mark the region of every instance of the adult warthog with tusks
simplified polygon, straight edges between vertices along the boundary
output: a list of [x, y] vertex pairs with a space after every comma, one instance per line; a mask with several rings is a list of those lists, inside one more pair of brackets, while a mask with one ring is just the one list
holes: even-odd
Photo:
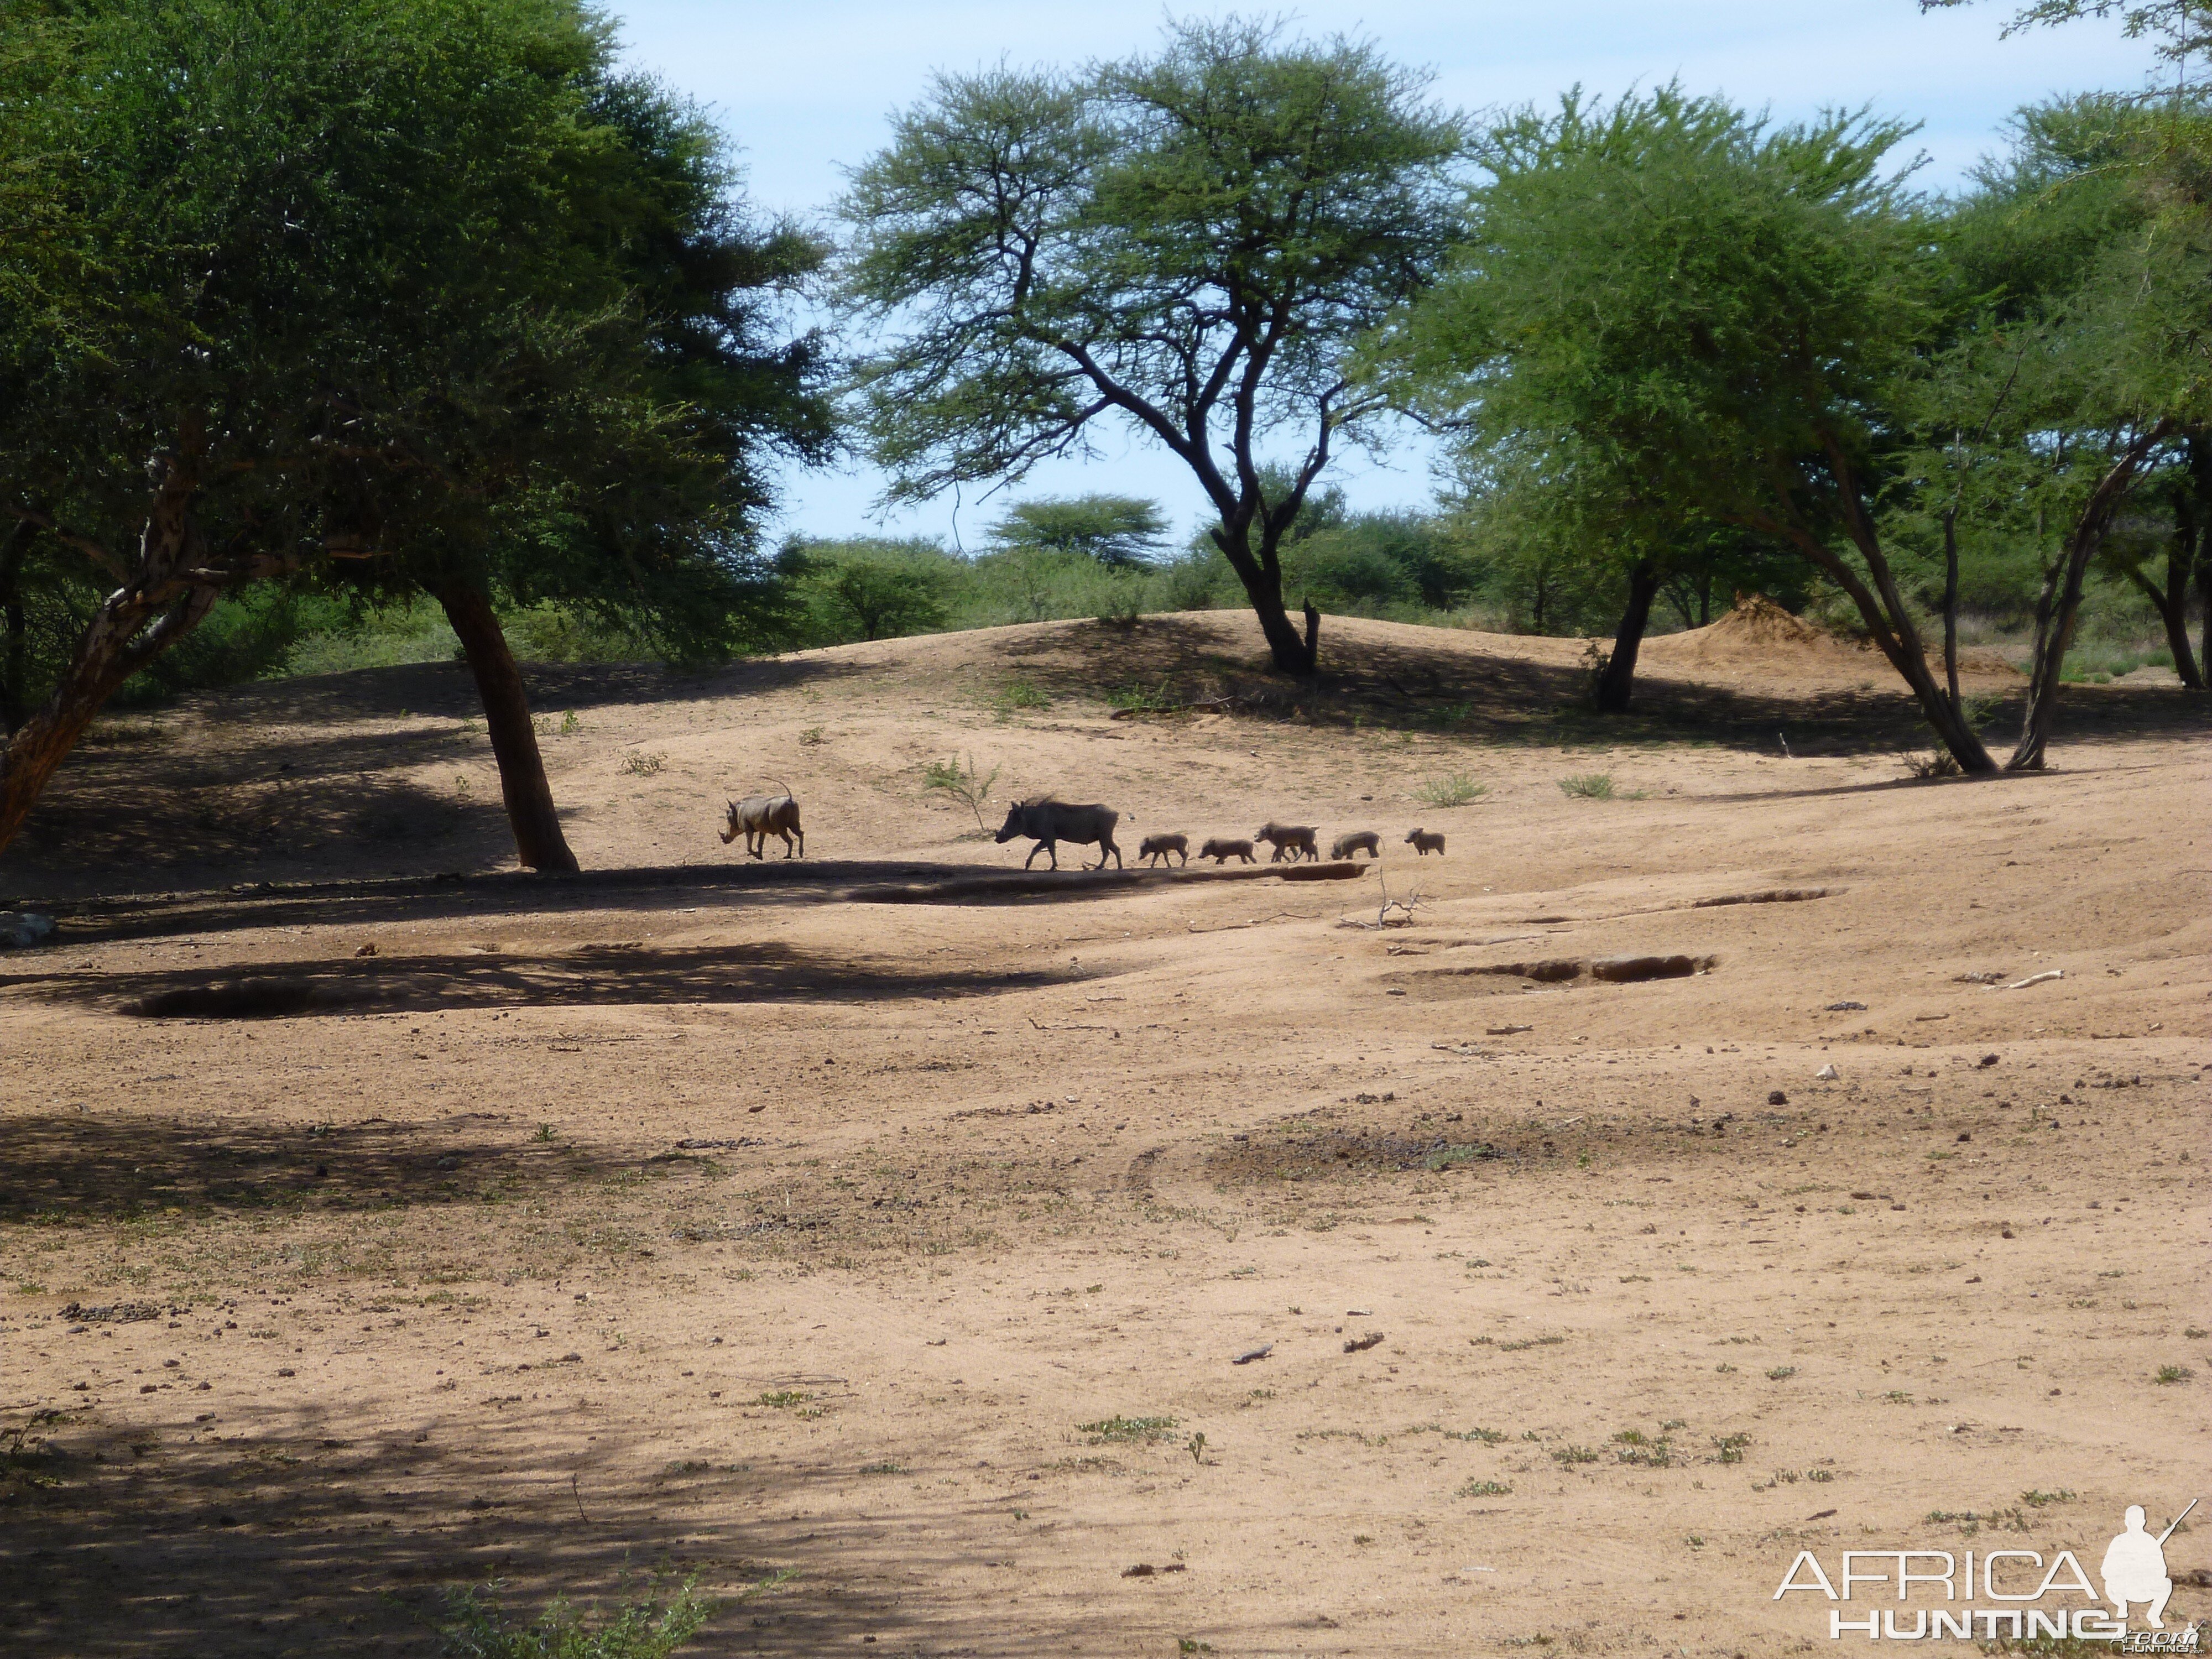
[[1081, 867], [1103, 869], [1109, 854], [1118, 868], [1125, 867], [1112, 834], [1120, 814], [1102, 805], [1069, 805], [1048, 797], [1036, 797], [1013, 805], [995, 839], [1000, 845], [1018, 836], [1031, 837], [1036, 842], [1024, 863], [1026, 871], [1040, 849], [1048, 853], [1051, 868], [1057, 870], [1056, 842], [1063, 840], [1079, 844], [1096, 844], [1101, 848], [1097, 865]]
[[793, 840], [796, 836], [798, 854], [804, 855], [805, 842], [799, 804], [787, 791], [777, 795], [755, 797], [727, 803], [727, 826], [720, 837], [724, 845], [731, 843], [742, 833], [745, 837], [747, 854], [758, 859], [763, 856], [766, 840], [769, 835], [779, 835], [785, 843], [787, 859], [793, 857]]

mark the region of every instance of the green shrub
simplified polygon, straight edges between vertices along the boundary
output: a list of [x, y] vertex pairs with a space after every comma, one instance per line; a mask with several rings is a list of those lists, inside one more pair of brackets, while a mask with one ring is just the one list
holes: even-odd
[[1426, 804], [1439, 807], [1455, 807], [1467, 805], [1487, 793], [1488, 786], [1474, 779], [1470, 774], [1455, 773], [1423, 781], [1414, 791], [1416, 798]]
[[1559, 787], [1568, 797], [1602, 800], [1610, 800], [1615, 798], [1614, 786], [1609, 774], [1590, 774], [1570, 776], [1559, 781]]
[[558, 1600], [534, 1623], [521, 1626], [511, 1622], [497, 1599], [497, 1584], [448, 1592], [448, 1615], [436, 1626], [451, 1659], [663, 1659], [687, 1643], [713, 1613], [713, 1604], [696, 1595], [696, 1578], [688, 1578], [670, 1595], [653, 1594], [624, 1603], [603, 1618], [595, 1606], [579, 1610]]

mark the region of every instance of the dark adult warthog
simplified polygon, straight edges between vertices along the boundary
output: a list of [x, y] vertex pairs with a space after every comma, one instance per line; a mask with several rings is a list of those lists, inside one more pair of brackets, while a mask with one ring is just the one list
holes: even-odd
[[781, 836], [785, 845], [787, 860], [793, 855], [793, 838], [796, 836], [798, 854], [804, 855], [805, 840], [798, 804], [793, 795], [787, 793], [728, 802], [727, 826], [720, 839], [726, 846], [743, 833], [748, 854], [757, 859], [763, 855], [766, 839], [772, 834]]
[[1000, 845], [1017, 836], [1030, 836], [1037, 842], [1024, 863], [1027, 870], [1040, 849], [1048, 852], [1051, 868], [1057, 870], [1056, 842], [1064, 840], [1080, 844], [1097, 844], [1101, 850], [1097, 866], [1085, 868], [1103, 868], [1108, 855], [1111, 854], [1117, 868], [1125, 867], [1112, 834], [1120, 814], [1102, 805], [1069, 805], [1045, 796], [1013, 804], [995, 840]]

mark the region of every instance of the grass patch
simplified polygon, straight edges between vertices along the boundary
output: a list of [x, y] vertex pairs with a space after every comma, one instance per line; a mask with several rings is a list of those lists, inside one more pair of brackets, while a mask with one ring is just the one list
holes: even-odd
[[1460, 772], [1425, 780], [1413, 791], [1416, 799], [1430, 805], [1444, 808], [1464, 806], [1488, 793], [1488, 786], [1476, 780], [1469, 774]]
[[656, 1590], [602, 1614], [595, 1605], [580, 1609], [558, 1600], [536, 1621], [524, 1626], [511, 1620], [499, 1602], [497, 1583], [449, 1591], [447, 1615], [436, 1626], [447, 1654], [455, 1659], [663, 1659], [689, 1641], [713, 1613], [714, 1604], [696, 1594], [696, 1578], [688, 1578], [670, 1594]]
[[1156, 714], [1170, 712], [1176, 704], [1169, 687], [1169, 682], [1164, 678], [1158, 687], [1147, 688], [1138, 683], [1108, 690], [1105, 699], [1110, 708], [1129, 714]]
[[993, 711], [1003, 716], [1020, 712], [1039, 710], [1050, 707], [1053, 699], [1034, 683], [1024, 679], [1013, 679], [1001, 685], [988, 702]]
[[1617, 793], [1613, 781], [1609, 774], [1574, 775], [1559, 780], [1558, 786], [1563, 793], [1571, 798], [1607, 801], [1622, 798]]
[[1117, 1415], [1113, 1418], [1077, 1425], [1079, 1431], [1088, 1437], [1089, 1444], [1121, 1443], [1140, 1443], [1173, 1439], [1177, 1420], [1169, 1416], [1128, 1418]]

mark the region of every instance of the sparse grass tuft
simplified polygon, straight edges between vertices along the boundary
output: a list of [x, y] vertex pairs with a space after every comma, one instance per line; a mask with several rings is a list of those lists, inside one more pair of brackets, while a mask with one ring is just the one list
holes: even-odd
[[1430, 805], [1443, 808], [1463, 806], [1488, 793], [1488, 786], [1474, 779], [1471, 775], [1461, 772], [1429, 779], [1417, 786], [1413, 793], [1416, 799]]
[[1559, 780], [1559, 786], [1563, 793], [1571, 798], [1601, 800], [1612, 800], [1616, 797], [1613, 781], [1608, 774], [1589, 774], [1573, 775]]
[[693, 1577], [665, 1596], [659, 1590], [623, 1604], [602, 1619], [595, 1606], [579, 1610], [558, 1600], [535, 1622], [523, 1626], [512, 1623], [497, 1599], [498, 1584], [449, 1591], [447, 1616], [436, 1626], [451, 1659], [663, 1659], [687, 1643], [713, 1613], [714, 1603], [696, 1595]]
[[1780, 1381], [1794, 1376], [1796, 1373], [1796, 1367], [1784, 1365], [1771, 1368], [1765, 1374], [1769, 1380]]
[[2175, 1364], [2166, 1364], [2160, 1367], [2154, 1378], [2155, 1382], [2163, 1385], [2184, 1382], [2191, 1378], [2194, 1373], [2189, 1367]]
[[1898, 757], [1909, 776], [1923, 780], [1929, 780], [1960, 775], [1961, 769], [1956, 759], [1947, 751], [1936, 750], [1925, 753], [1902, 751]]
[[990, 708], [1004, 717], [1018, 712], [1043, 709], [1051, 706], [1051, 697], [1033, 683], [1024, 679], [1013, 679], [1004, 684], [990, 698]]
[[1134, 684], [1109, 690], [1105, 700], [1111, 708], [1131, 714], [1155, 714], [1169, 712], [1175, 707], [1175, 701], [1169, 690], [1169, 683], [1164, 678], [1157, 688], [1148, 688]]
[[1077, 1425], [1079, 1431], [1088, 1437], [1088, 1443], [1139, 1443], [1173, 1439], [1177, 1420], [1167, 1416], [1127, 1418], [1118, 1415], [1113, 1418]]
[[661, 772], [667, 758], [664, 753], [635, 751], [624, 757], [619, 769], [624, 775], [647, 776]]

